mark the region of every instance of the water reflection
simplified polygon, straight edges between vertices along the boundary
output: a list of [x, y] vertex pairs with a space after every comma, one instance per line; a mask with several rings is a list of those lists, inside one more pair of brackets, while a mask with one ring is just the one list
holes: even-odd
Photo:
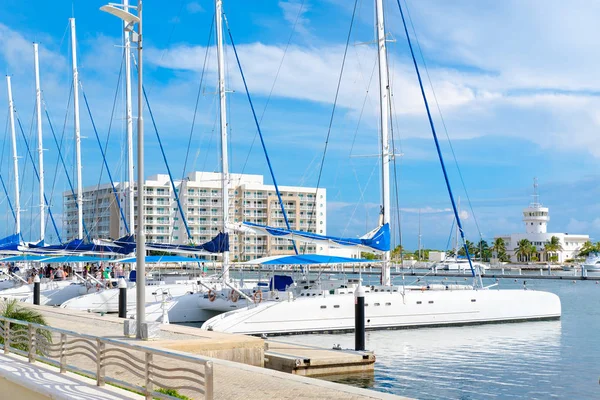
[[[561, 321], [543, 321], [530, 323], [485, 325], [477, 326], [367, 332], [367, 347], [375, 352], [377, 359], [375, 375], [372, 380], [368, 376], [352, 377], [333, 377], [328, 379], [363, 387], [368, 387], [387, 392], [421, 398], [464, 398], [510, 397], [549, 398], [555, 390], [552, 377], [560, 373]], [[354, 339], [352, 334], [340, 335], [304, 335], [285, 338], [290, 341], [321, 346], [339, 344], [344, 348], [352, 348]]]

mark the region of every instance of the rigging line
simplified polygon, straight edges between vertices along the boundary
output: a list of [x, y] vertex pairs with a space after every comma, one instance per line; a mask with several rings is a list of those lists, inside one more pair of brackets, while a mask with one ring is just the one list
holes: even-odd
[[399, 0], [396, 1], [398, 5], [402, 19], [405, 32], [408, 42], [413, 62], [418, 79], [421, 92], [427, 113], [429, 123], [442, 169], [448, 192], [452, 205], [456, 220], [457, 225], [459, 229], [473, 278], [476, 277], [475, 271], [473, 267], [471, 258], [468, 250], [462, 225], [452, 191], [439, 143], [426, 95], [418, 66], [412, 45], [403, 11]]
[[[393, 114], [392, 100], [388, 101], [388, 106], [389, 112], [391, 137], [392, 145], [392, 157], [394, 180], [394, 187], [396, 208], [396, 212], [398, 227], [398, 239], [401, 250], [401, 260], [402, 258], [402, 247], [401, 249], [402, 241], [401, 216], [401, 211], [399, 197], [399, 188], [398, 179], [397, 162], [395, 142], [395, 137], [397, 133], [394, 129], [394, 122], [396, 122], [396, 128], [397, 124], [394, 112]], [[390, 97], [392, 97], [392, 85], [390, 81], [390, 77], [394, 77], [390, 73], [389, 63], [387, 67], [388, 71], [388, 80], [387, 85], [389, 89], [390, 93]], [[391, 236], [395, 238], [395, 235]]]
[[[0, 182], [2, 185], [4, 193], [5, 193], [8, 204], [16, 224], [16, 214], [12, 205], [5, 182], [0, 172]], [[6, 119], [5, 134], [3, 142], [2, 150], [0, 158], [0, 169], [2, 168], [7, 140], [8, 133], [9, 119], [9, 113]]]
[[[280, 62], [273, 82], [259, 121], [261, 124], [263, 119], [270, 101], [284, 61], [286, 55], [291, 42], [293, 36], [295, 32], [297, 24], [301, 15], [303, 11], [306, 0], [302, 0], [302, 2], [299, 8], [287, 42]], [[251, 153], [257, 137], [257, 133], [255, 133], [243, 166], [241, 174], [243, 174], [247, 165]]]
[[183, 222], [190, 242], [193, 242], [193, 238], [190, 231], [185, 214], [182, 207], [179, 193], [176, 188], [175, 183], [172, 176], [171, 170], [167, 161], [166, 155], [164, 149], [152, 110], [144, 86], [143, 89], [143, 93], [148, 109], [154, 129], [155, 130], [160, 149], [166, 166], [169, 177], [179, 212]]
[[[115, 112], [123, 69], [124, 61], [124, 57], [122, 57], [119, 72], [111, 113], [106, 140], [103, 149], [96, 130], [92, 115], [86, 100], [86, 105], [88, 108], [89, 115], [96, 134], [97, 141], [101, 151], [104, 161], [103, 165], [101, 167], [100, 174], [97, 186], [97, 190], [99, 190], [105, 165], [109, 176], [115, 197], [115, 200], [119, 208], [121, 216], [122, 217], [127, 234], [131, 234], [129, 227], [124, 216], [124, 213], [121, 206], [116, 188], [105, 158], [110, 138]], [[97, 211], [100, 198], [96, 195], [95, 204], [95, 209]], [[123, 51], [123, 55], [125, 55], [125, 48]], [[82, 85], [80, 80], [80, 85], [83, 91]], [[84, 100], [85, 98], [85, 92], [84, 94]], [[113, 204], [112, 200], [110, 204]]]
[[[320, 187], [325, 159], [327, 152], [332, 127], [337, 104], [340, 89], [349, 45], [357, 8], [358, 0], [355, 0], [351, 19], [344, 51], [340, 72], [338, 79], [334, 101], [327, 132], [323, 155], [321, 160], [315, 193], [315, 199], [312, 209], [315, 224], [316, 225], [316, 203], [317, 193]], [[310, 225], [313, 218], [308, 218], [308, 230], [310, 230]], [[305, 243], [304, 252], [307, 250], [307, 246]], [[315, 226], [315, 232], [318, 227]]]
[[10, 209], [12, 214], [15, 221], [16, 223], [16, 215], [9, 196], [8, 191], [6, 187], [5, 182], [1, 174], [0, 175], [0, 182], [2, 186], [4, 192]]
[[420, 44], [410, 13], [407, 0], [405, 0], [408, 18], [411, 25], [416, 42], [425, 70], [434, 99], [447, 140], [454, 159], [458, 174], [462, 185], [477, 229], [480, 237], [483, 238], [470, 198], [463, 177], [462, 172], [459, 166], [453, 146], [449, 136], [447, 126], [444, 119], [430, 75], [429, 70], [422, 51]]
[[190, 149], [196, 120], [197, 112], [199, 104], [200, 97], [202, 90], [202, 86], [204, 82], [204, 79], [210, 46], [210, 44], [212, 37], [214, 23], [215, 19], [213, 14], [213, 16], [210, 28], [208, 42], [206, 48], [203, 65], [202, 71], [198, 88], [194, 111], [188, 142], [187, 148], [182, 175], [182, 181], [184, 180], [186, 173], [187, 166]]
[[[223, 16], [228, 33], [240, 72], [252, 113], [257, 129], [268, 166], [278, 199], [281, 207], [284, 220], [288, 229], [290, 229], [290, 225], [281, 195], [274, 173], [266, 147], [260, 126], [253, 104], [246, 81], [238, 54], [226, 16], [223, 13]], [[293, 247], [296, 255], [298, 255], [298, 250], [295, 241], [292, 241]]]
[[[17, 112], [15, 109], [16, 118], [20, 131], [26, 146], [27, 153], [32, 163], [33, 169], [38, 182], [40, 181], [40, 177], [36, 166], [27, 140], [23, 129], [22, 124]], [[46, 195], [44, 193], [44, 200], [43, 198], [45, 204], [48, 209], [48, 213], [55, 231], [60, 242], [62, 242], [53, 214], [48, 202]], [[32, 224], [29, 225], [32, 226]]]
[[[91, 111], [82, 83], [79, 80], [79, 85], [81, 89], [84, 100], [90, 119], [98, 144], [100, 148], [104, 166], [105, 166], [108, 175], [111, 182], [111, 186], [119, 209], [120, 215], [124, 224], [126, 230], [129, 235], [130, 233], [129, 227], [128, 225], [122, 208], [118, 197], [118, 193], [115, 186], [106, 158], [105, 150], [103, 148], [99, 136]], [[112, 123], [112, 117], [111, 120]], [[110, 133], [110, 127], [109, 130]]]
[[[76, 196], [74, 188], [65, 162], [62, 153], [58, 140], [56, 136], [46, 104], [42, 98], [43, 103], [45, 112], [53, 138], [58, 150], [59, 158], [65, 172], [72, 195], [76, 210], [78, 210], [78, 205], [76, 201]], [[82, 225], [87, 238], [91, 243], [91, 239], [84, 220], [82, 220]], [[56, 178], [57, 174], [55, 174], [55, 182]], [[53, 192], [54, 190], [54, 182], [53, 184]], [[70, 102], [71, 95], [69, 98]], [[63, 135], [64, 137], [64, 130]], [[62, 143], [62, 137], [61, 140]]]

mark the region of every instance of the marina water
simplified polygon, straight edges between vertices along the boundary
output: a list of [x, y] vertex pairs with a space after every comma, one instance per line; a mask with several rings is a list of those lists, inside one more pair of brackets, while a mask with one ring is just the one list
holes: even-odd
[[[593, 281], [570, 281], [567, 276], [562, 280], [528, 280], [526, 276], [516, 282], [512, 279], [499, 279], [500, 288], [523, 288], [524, 279], [529, 290], [546, 290], [558, 294], [562, 302], [562, 318], [558, 321], [548, 321], [456, 327], [377, 331], [366, 332], [367, 349], [375, 351], [377, 359], [374, 375], [326, 378], [338, 382], [420, 399], [480, 399], [484, 398], [533, 399], [563, 398], [568, 399], [600, 399], [600, 285]], [[323, 347], [332, 347], [338, 344], [343, 348], [353, 348], [354, 334], [320, 335], [289, 336], [274, 339]], [[492, 284], [494, 279], [484, 279], [484, 285]], [[414, 278], [406, 277], [407, 285]], [[441, 281], [433, 278], [428, 283]]]

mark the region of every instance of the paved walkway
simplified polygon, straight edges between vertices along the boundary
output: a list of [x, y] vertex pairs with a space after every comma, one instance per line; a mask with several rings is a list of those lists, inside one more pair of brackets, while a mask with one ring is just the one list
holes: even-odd
[[[314, 399], [400, 399], [400, 397], [374, 391], [281, 372], [234, 362], [211, 358], [214, 364], [214, 398], [219, 400], [242, 399], [279, 399], [283, 400]], [[152, 347], [160, 347], [160, 341], [140, 341], [123, 337], [123, 321], [113, 316], [106, 316], [49, 307], [27, 305], [37, 309], [43, 314], [48, 324], [54, 327], [92, 335], [122, 340]], [[203, 335], [217, 334], [213, 332], [207, 333], [199, 329], [172, 325], [161, 330], [160, 340], [196, 340]], [[107, 373], [129, 380], [136, 380], [137, 378], [128, 376], [127, 371], [115, 369], [111, 371], [107, 369]], [[83, 359], [73, 361], [88, 370], [92, 365], [86, 365], [90, 360]], [[178, 365], [178, 361], [165, 359], [165, 367]], [[247, 338], [251, 340], [261, 340], [256, 338]], [[219, 334], [225, 337], [233, 335]]]
[[39, 362], [32, 364], [28, 362], [27, 358], [14, 354], [8, 355], [0, 354], [0, 398], [10, 398], [15, 399], [30, 398], [32, 393], [48, 398], [58, 400], [120, 400], [124, 399], [135, 400], [141, 400], [145, 397], [110, 385], [102, 387], [95, 386], [95, 381], [69, 372], [60, 374], [58, 369]]

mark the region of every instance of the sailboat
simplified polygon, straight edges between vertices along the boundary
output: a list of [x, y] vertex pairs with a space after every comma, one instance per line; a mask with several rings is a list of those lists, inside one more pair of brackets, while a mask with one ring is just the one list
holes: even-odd
[[[380, 226], [364, 239], [343, 239], [244, 223], [245, 228], [270, 234], [300, 240], [348, 245], [364, 246], [366, 241], [374, 240], [382, 254], [382, 265], [381, 284], [362, 288], [365, 293], [366, 329], [387, 329], [428, 326], [440, 326], [553, 319], [561, 317], [561, 304], [558, 296], [548, 292], [528, 290], [501, 290], [497, 287], [483, 287], [480, 279], [472, 285], [457, 285], [397, 286], [392, 283], [390, 277], [390, 246], [389, 242], [390, 204], [390, 174], [389, 111], [390, 91], [389, 86], [383, 0], [376, 0], [380, 103], [380, 132], [382, 177], [382, 212]], [[300, 288], [288, 288], [287, 294], [280, 296], [280, 301], [264, 301], [213, 317], [202, 325], [202, 329], [224, 332], [248, 334], [281, 334], [344, 331], [353, 331], [355, 326], [355, 304], [354, 293], [362, 283], [358, 282], [329, 290], [315, 290], [307, 291]], [[450, 189], [449, 190], [457, 223], [461, 224]]]

